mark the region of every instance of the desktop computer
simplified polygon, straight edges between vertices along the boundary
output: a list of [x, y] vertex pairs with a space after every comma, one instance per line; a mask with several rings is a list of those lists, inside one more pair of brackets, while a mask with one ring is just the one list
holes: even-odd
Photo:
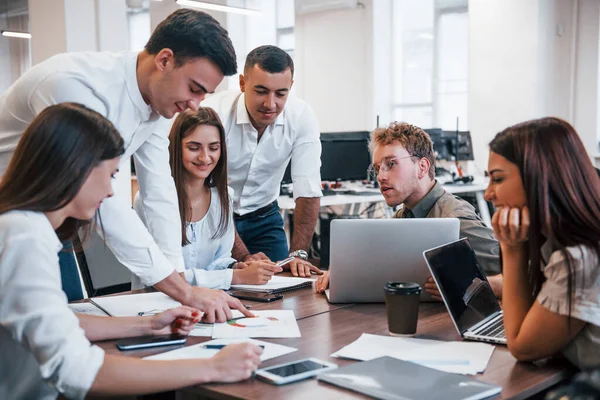
[[[321, 140], [322, 149], [321, 156], [321, 177], [322, 181], [347, 181], [368, 179], [368, 169], [371, 162], [370, 154], [368, 149], [369, 137], [370, 133], [366, 131], [351, 132], [321, 133]], [[292, 183], [291, 172], [291, 161], [287, 167], [282, 180], [282, 185]]]

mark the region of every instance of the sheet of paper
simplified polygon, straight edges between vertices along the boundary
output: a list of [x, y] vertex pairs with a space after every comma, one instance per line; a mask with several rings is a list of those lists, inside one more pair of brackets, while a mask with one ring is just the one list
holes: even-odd
[[89, 315], [104, 316], [109, 316], [105, 312], [100, 309], [95, 305], [91, 303], [74, 303], [68, 305], [70, 309], [76, 313], [81, 313]]
[[226, 345], [236, 343], [247, 342], [264, 346], [263, 352], [261, 356], [261, 361], [265, 361], [280, 356], [297, 351], [295, 348], [258, 340], [240, 338], [238, 339], [216, 339], [199, 344], [185, 347], [145, 358], [151, 360], [175, 360], [201, 358], [210, 358], [216, 354], [221, 350], [213, 349], [207, 349], [202, 346], [206, 345]]
[[101, 297], [95, 297], [90, 300], [113, 316], [138, 316], [140, 312], [144, 315], [154, 315], [168, 309], [180, 306], [180, 303], [161, 292], [154, 292], [150, 293], [146, 293], [126, 295]]
[[224, 323], [215, 323], [213, 330], [213, 338], [248, 338], [252, 337], [269, 338], [290, 338], [301, 337], [300, 331], [293, 311], [289, 310], [266, 310], [262, 311], [253, 311], [254, 317], [238, 317]]
[[[202, 323], [197, 323], [194, 329], [190, 332], [190, 336], [207, 337], [212, 337], [214, 324]], [[232, 310], [232, 318], [238, 318], [244, 316], [241, 312], [237, 310]]]
[[449, 342], [411, 338], [403, 338], [377, 335], [363, 334], [359, 339], [336, 352], [331, 355], [337, 357], [354, 359], [364, 361], [387, 355], [396, 358], [417, 363], [432, 368], [447, 372], [465, 374], [476, 374], [484, 371], [495, 348], [493, 345], [475, 342]]
[[301, 284], [305, 282], [310, 282], [316, 280], [311, 278], [288, 277], [276, 276], [272, 276], [271, 280], [265, 284], [261, 285], [253, 285], [243, 284], [231, 285], [231, 289], [241, 290], [258, 291], [265, 291], [282, 289], [295, 286]]

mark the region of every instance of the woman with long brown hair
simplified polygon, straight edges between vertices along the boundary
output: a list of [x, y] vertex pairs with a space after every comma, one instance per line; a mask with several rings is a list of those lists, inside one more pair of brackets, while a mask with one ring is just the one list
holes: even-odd
[[124, 151], [123, 140], [112, 124], [99, 114], [79, 104], [65, 103], [46, 108], [31, 123], [22, 136], [0, 185], [0, 372], [0, 398], [21, 399], [56, 398], [60, 392], [69, 398], [79, 399], [91, 395], [122, 395], [141, 394], [169, 390], [210, 381], [234, 381], [248, 378], [260, 362], [261, 348], [247, 344], [229, 346], [214, 357], [206, 360], [154, 361], [105, 354], [100, 347], [91, 345], [89, 341], [171, 333], [188, 334], [200, 317], [199, 311], [189, 307], [178, 307], [150, 317], [103, 317], [73, 313], [61, 288], [60, 269], [57, 253], [62, 247], [60, 239], [71, 238], [97, 214], [101, 202], [112, 195], [111, 179], [118, 169], [119, 159]]
[[[179, 114], [172, 127], [169, 137], [170, 160], [171, 170], [177, 191], [181, 221], [182, 241], [185, 269], [184, 274], [188, 282], [193, 285], [217, 289], [227, 289], [233, 284], [263, 284], [269, 281], [272, 275], [283, 270], [269, 261], [238, 262], [232, 258], [232, 249], [235, 237], [235, 232], [231, 209], [231, 197], [228, 192], [227, 179], [227, 153], [224, 129], [216, 112], [212, 108], [201, 107], [196, 111], [188, 110]], [[134, 208], [143, 222], [147, 223], [144, 210], [143, 199], [138, 192], [134, 201]], [[140, 287], [142, 282], [133, 277], [133, 287]]]
[[579, 137], [571, 125], [557, 118], [543, 118], [512, 126], [497, 134], [490, 144], [489, 172], [491, 179], [485, 197], [497, 207], [492, 222], [495, 234], [500, 243], [504, 281], [502, 292], [505, 330], [509, 349], [518, 360], [534, 360], [562, 353], [571, 361], [582, 369], [600, 367], [600, 180]]

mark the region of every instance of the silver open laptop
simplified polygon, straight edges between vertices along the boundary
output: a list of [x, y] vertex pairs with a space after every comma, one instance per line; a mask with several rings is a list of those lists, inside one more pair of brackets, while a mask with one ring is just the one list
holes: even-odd
[[[453, 218], [425, 219], [337, 219], [332, 221], [330, 232], [330, 287], [327, 293], [328, 300], [333, 303], [384, 302], [384, 286], [389, 281], [410, 281], [423, 285], [430, 275], [421, 253], [428, 248], [458, 240], [460, 223], [458, 219]], [[429, 295], [424, 294], [422, 299], [427, 300]]]
[[424, 257], [441, 294], [456, 328], [463, 338], [468, 339], [502, 344], [506, 344], [502, 310], [478, 262], [468, 239], [464, 238], [457, 241], [422, 252]]

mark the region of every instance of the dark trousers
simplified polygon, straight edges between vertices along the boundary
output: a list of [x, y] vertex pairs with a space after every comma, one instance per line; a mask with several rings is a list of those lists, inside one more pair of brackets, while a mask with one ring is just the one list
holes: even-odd
[[287, 258], [289, 251], [287, 240], [284, 229], [284, 222], [280, 214], [278, 205], [275, 202], [270, 208], [262, 213], [248, 217], [243, 216], [235, 218], [235, 222], [236, 230], [251, 254], [262, 252], [268, 256], [271, 260], [276, 261]]

